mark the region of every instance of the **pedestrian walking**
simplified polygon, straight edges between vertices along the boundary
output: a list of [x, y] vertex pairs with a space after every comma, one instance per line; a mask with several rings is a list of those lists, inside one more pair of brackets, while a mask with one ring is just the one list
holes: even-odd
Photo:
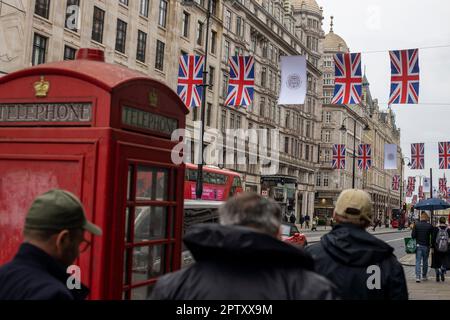
[[434, 229], [432, 225], [428, 222], [429, 218], [426, 212], [422, 211], [420, 215], [420, 220], [414, 227], [411, 234], [411, 238], [416, 239], [417, 246], [416, 251], [416, 267], [415, 265], [416, 282], [419, 283], [423, 280], [427, 280], [428, 266], [428, 261], [430, 250], [431, 245], [432, 247], [432, 237], [434, 233]]
[[[403, 268], [393, 253], [394, 249], [384, 242], [366, 231], [372, 220], [373, 213], [372, 204], [369, 194], [362, 190], [350, 189], [342, 192], [337, 200], [334, 212], [334, 219], [336, 223], [332, 231], [322, 237], [320, 242], [307, 247], [307, 251], [311, 253], [315, 261], [315, 270], [320, 274], [326, 277], [334, 283], [338, 289], [338, 295], [344, 300], [358, 300], [381, 299], [392, 300], [409, 298]], [[379, 284], [374, 287], [374, 282]]]
[[434, 249], [431, 250], [432, 254], [432, 262], [431, 267], [435, 269], [436, 277], [437, 282], [441, 281], [445, 281], [445, 276], [446, 272], [450, 265], [449, 252], [450, 247], [449, 244], [450, 234], [450, 230], [447, 225], [445, 217], [440, 217], [438, 226], [434, 230], [432, 241], [434, 245]]
[[307, 214], [306, 213], [305, 220], [306, 229], [309, 229], [310, 227], [310, 216]]
[[152, 293], [152, 299], [167, 300], [222, 300], [311, 299], [335, 299], [335, 290], [333, 284], [323, 277], [313, 272], [313, 259], [305, 251], [280, 240], [281, 210], [277, 203], [253, 193], [243, 193], [229, 200], [219, 211], [220, 224], [203, 224], [195, 225], [188, 230], [184, 239], [185, 244], [192, 254], [196, 262], [185, 269], [163, 276], [158, 280]]
[[289, 220], [290, 223], [295, 224], [296, 221], [296, 217], [294, 212], [291, 212], [291, 214]]
[[316, 215], [316, 217], [314, 217], [312, 224], [311, 232], [312, 231], [317, 231], [317, 228], [319, 219]]
[[81, 252], [87, 249], [90, 243], [85, 237], [85, 231], [95, 235], [101, 235], [101, 229], [87, 220], [85, 214], [83, 206], [76, 196], [67, 191], [54, 189], [39, 196], [34, 200], [27, 214], [23, 233], [24, 240], [13, 260], [0, 268], [0, 300], [84, 300], [89, 292], [88, 288], [81, 284], [81, 289], [68, 289], [67, 280], [70, 275], [66, 272], [68, 267], [73, 264]]
[[304, 218], [302, 215], [300, 218], [300, 225], [301, 229], [303, 229], [304, 219]]

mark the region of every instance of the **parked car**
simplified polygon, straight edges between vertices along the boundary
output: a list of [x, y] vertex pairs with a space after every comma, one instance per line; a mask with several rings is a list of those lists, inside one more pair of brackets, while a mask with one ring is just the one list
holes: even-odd
[[281, 226], [281, 236], [283, 241], [289, 243], [303, 247], [305, 247], [308, 243], [305, 235], [301, 233], [300, 232], [295, 224], [287, 223], [288, 222], [283, 222]]

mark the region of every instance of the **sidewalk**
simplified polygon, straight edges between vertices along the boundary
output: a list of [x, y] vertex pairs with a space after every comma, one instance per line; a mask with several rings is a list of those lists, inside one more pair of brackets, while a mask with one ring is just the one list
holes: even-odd
[[[450, 300], [450, 275], [446, 275], [446, 282], [436, 282], [434, 269], [428, 268], [428, 280], [417, 283], [415, 281], [415, 254], [407, 254], [399, 259], [403, 266], [405, 273], [409, 295], [409, 300]], [[431, 265], [431, 257], [428, 264]]]

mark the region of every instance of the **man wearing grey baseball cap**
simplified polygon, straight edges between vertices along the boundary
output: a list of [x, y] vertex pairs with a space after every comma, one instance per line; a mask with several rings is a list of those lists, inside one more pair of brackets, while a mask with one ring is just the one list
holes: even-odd
[[85, 238], [86, 232], [99, 236], [103, 233], [100, 228], [87, 220], [82, 203], [74, 194], [64, 190], [54, 189], [39, 196], [34, 200], [27, 214], [23, 234], [25, 239], [13, 260], [0, 268], [0, 300], [84, 300], [90, 291], [84, 286], [72, 289], [67, 286], [67, 280], [70, 275], [66, 272], [68, 267], [73, 264], [80, 254], [89, 248], [90, 242]]
[[341, 192], [336, 202], [334, 213], [336, 224], [330, 232], [322, 237], [320, 242], [306, 248], [315, 260], [315, 271], [328, 279], [336, 285], [340, 297], [345, 300], [384, 300], [399, 300], [408, 299], [408, 293], [403, 268], [393, 253], [393, 248], [365, 230], [370, 226], [373, 216], [373, 204], [369, 194], [363, 190], [353, 189], [348, 189]]

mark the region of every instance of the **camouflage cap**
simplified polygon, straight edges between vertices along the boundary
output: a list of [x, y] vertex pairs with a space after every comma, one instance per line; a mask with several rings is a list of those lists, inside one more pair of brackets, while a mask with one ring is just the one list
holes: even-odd
[[67, 229], [83, 229], [95, 235], [102, 235], [102, 229], [87, 220], [83, 206], [79, 199], [73, 194], [65, 190], [53, 189], [37, 197], [33, 202], [27, 214], [25, 221], [25, 228], [29, 229], [46, 230], [53, 230], [57, 231]]

